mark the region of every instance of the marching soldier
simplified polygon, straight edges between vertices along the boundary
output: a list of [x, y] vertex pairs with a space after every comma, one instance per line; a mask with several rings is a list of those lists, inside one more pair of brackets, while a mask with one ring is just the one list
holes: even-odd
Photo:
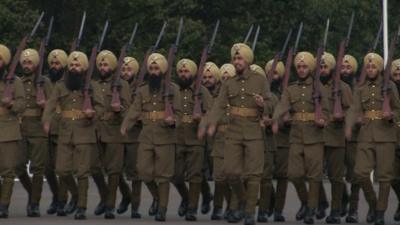
[[[334, 96], [334, 69], [336, 65], [336, 61], [333, 55], [327, 52], [325, 52], [322, 57], [320, 68], [321, 70], [321, 75], [320, 79], [323, 86], [330, 97], [329, 100], [329, 111], [331, 119], [323, 131], [325, 143], [325, 161], [328, 175], [331, 185], [331, 210], [330, 214], [326, 219], [327, 224], [336, 224], [340, 223], [341, 214], [342, 198], [343, 189], [345, 186], [343, 178], [345, 163], [344, 165], [345, 157], [345, 148], [344, 125], [344, 118], [337, 118], [333, 116], [335, 102], [335, 99], [331, 97]], [[339, 80], [339, 85], [340, 91], [339, 96], [344, 114], [346, 114], [352, 102], [352, 93], [350, 87], [343, 81]], [[320, 201], [320, 210], [324, 210], [328, 203]], [[324, 188], [322, 184], [321, 189], [321, 193]]]
[[[238, 43], [233, 46], [231, 50], [232, 63], [236, 69], [236, 76], [227, 80], [222, 85], [220, 93], [207, 119], [208, 128], [207, 132], [210, 137], [215, 133], [217, 124], [226, 113], [226, 106], [230, 104], [230, 118], [225, 135], [224, 166], [225, 175], [229, 182], [240, 203], [240, 207], [236, 209], [231, 213], [229, 222], [238, 222], [243, 216], [243, 208], [245, 212], [245, 225], [255, 224], [254, 218], [262, 172], [264, 165], [264, 150], [263, 129], [264, 117], [268, 110], [267, 104], [263, 101], [266, 97], [268, 89], [266, 79], [256, 74], [249, 68], [253, 61], [254, 56], [252, 50], [246, 45], [242, 43]], [[199, 137], [202, 137], [206, 128], [202, 127], [199, 131]]]
[[103, 117], [99, 117], [98, 127], [100, 146], [99, 152], [102, 156], [104, 169], [107, 176], [107, 197], [105, 203], [105, 212], [104, 217], [107, 219], [114, 219], [115, 204], [118, 185], [122, 171], [124, 156], [124, 138], [119, 131], [123, 118], [127, 111], [130, 103], [130, 91], [128, 83], [124, 80], [120, 80], [120, 86], [119, 90], [120, 94], [120, 106], [111, 106], [112, 94], [112, 90], [115, 80], [113, 79], [113, 75], [118, 65], [117, 58], [111, 51], [103, 50], [97, 56], [96, 61], [96, 65], [99, 71], [99, 79], [95, 82], [97, 86], [98, 90], [100, 90], [103, 101], [105, 107]]
[[[59, 205], [65, 205], [68, 198], [67, 185], [57, 179], [55, 171], [56, 154], [58, 134], [59, 125], [59, 121], [61, 118], [59, 107], [56, 107], [56, 113], [53, 117], [49, 134], [49, 147], [48, 163], [47, 161], [45, 176], [51, 191], [53, 195], [53, 199], [47, 211], [47, 213], [51, 215], [57, 212], [57, 216], [64, 216], [73, 213], [76, 209], [78, 195], [77, 184], [72, 185], [70, 190], [71, 194], [71, 199], [65, 209], [63, 208], [57, 211]], [[48, 76], [54, 87], [58, 81], [63, 80], [63, 78], [67, 64], [67, 60], [68, 56], [63, 50], [59, 49], [55, 49], [50, 52], [48, 56], [49, 72]], [[60, 200], [58, 197], [59, 192], [62, 197]], [[59, 204], [58, 202], [64, 202]]]
[[[398, 134], [396, 146], [396, 151], [394, 163], [394, 178], [392, 182], [391, 181], [391, 185], [396, 195], [398, 202], [398, 206], [394, 216], [394, 220], [396, 221], [400, 221], [400, 143], [400, 124], [397, 124], [396, 129], [397, 127], [397, 134]], [[400, 90], [400, 59], [399, 59], [392, 61], [391, 69], [391, 73], [392, 79], [396, 86], [398, 91]]]
[[20, 78], [16, 77], [14, 81], [10, 84], [6, 84], [6, 75], [7, 77], [6, 66], [10, 63], [11, 57], [10, 50], [5, 46], [0, 44], [0, 77], [2, 81], [0, 83], [0, 93], [3, 98], [3, 96], [6, 85], [11, 85], [14, 90], [13, 100], [8, 105], [0, 101], [0, 174], [1, 180], [0, 187], [0, 218], [8, 218], [8, 210], [13, 189], [14, 181], [16, 174], [15, 170], [17, 159], [17, 154], [19, 151], [19, 142], [22, 138], [18, 115], [24, 112], [26, 106], [25, 99], [24, 87]]
[[[129, 204], [131, 204], [131, 218], [141, 218], [139, 211], [139, 207], [141, 199], [141, 181], [139, 178], [136, 166], [137, 162], [138, 138], [141, 128], [139, 124], [132, 127], [124, 138], [125, 147], [124, 170], [127, 180], [132, 182], [131, 186], [132, 190], [130, 190], [129, 186], [123, 177], [121, 176], [119, 184], [120, 190], [122, 195], [122, 199], [117, 211], [120, 214], [124, 213], [128, 208]], [[131, 98], [131, 104], [133, 104], [136, 91], [136, 87], [135, 78], [139, 70], [139, 64], [135, 58], [131, 57], [125, 57], [120, 77], [129, 83]], [[157, 186], [152, 182], [148, 188], [153, 197], [153, 201], [149, 211], [149, 215], [154, 216], [156, 212], [158, 199]]]
[[[289, 113], [292, 120], [289, 139], [290, 143], [288, 167], [288, 176], [295, 186], [299, 195], [301, 196], [302, 206], [296, 216], [296, 220], [304, 219], [305, 224], [313, 224], [318, 204], [318, 199], [323, 172], [323, 165], [324, 149], [323, 151], [324, 142], [322, 130], [327, 120], [327, 104], [326, 95], [321, 88], [322, 119], [315, 120], [315, 106], [313, 96], [313, 80], [311, 75], [317, 65], [314, 56], [308, 52], [300, 52], [295, 56], [294, 63], [298, 80], [292, 84], [283, 92], [280, 102], [277, 106], [273, 116], [273, 130], [276, 134], [278, 130], [278, 121], [285, 113]], [[308, 178], [309, 186], [308, 194], [304, 188], [305, 178]], [[306, 204], [306, 210], [303, 209]]]
[[26, 174], [26, 165], [30, 160], [30, 166], [29, 170], [33, 175], [31, 182], [31, 190], [29, 190], [30, 196], [29, 203], [27, 209], [27, 215], [30, 217], [40, 217], [40, 210], [39, 205], [41, 197], [44, 177], [48, 154], [48, 139], [42, 128], [41, 119], [43, 109], [46, 104], [38, 105], [36, 99], [37, 91], [38, 87], [43, 89], [46, 99], [50, 97], [52, 85], [49, 79], [46, 76], [43, 83], [38, 83], [36, 75], [40, 60], [38, 52], [33, 49], [26, 49], [21, 53], [20, 60], [20, 64], [23, 70], [23, 74], [21, 78], [25, 89], [26, 107], [21, 119], [22, 123], [22, 132], [23, 138], [21, 150], [23, 151], [21, 161], [18, 162], [17, 168], [18, 174]]
[[[342, 204], [342, 216], [345, 216], [347, 209], [347, 202], [349, 202], [348, 214], [346, 218], [346, 223], [358, 223], [358, 206], [360, 187], [356, 180], [354, 172], [355, 160], [357, 145], [357, 139], [359, 131], [360, 126], [358, 123], [354, 125], [352, 135], [350, 139], [346, 140], [346, 153], [345, 157], [346, 173], [346, 178], [347, 182], [351, 183], [350, 194], [347, 198], [347, 189], [345, 186], [344, 192], [344, 196]], [[341, 80], [347, 83], [354, 91], [356, 83], [356, 75], [358, 67], [358, 63], [354, 57], [350, 55], [344, 55], [341, 71]]]
[[170, 85], [171, 90], [169, 98], [172, 105], [174, 116], [165, 116], [165, 103], [163, 81], [163, 77], [169, 67], [166, 59], [163, 55], [156, 53], [152, 53], [147, 60], [148, 82], [140, 86], [135, 97], [134, 103], [130, 107], [126, 117], [125, 117], [121, 127], [121, 134], [126, 135], [127, 131], [134, 126], [140, 116], [144, 125], [139, 136], [139, 144], [137, 166], [139, 176], [144, 182], [149, 183], [156, 182], [158, 186], [158, 195], [159, 203], [157, 213], [155, 217], [155, 221], [165, 221], [169, 195], [169, 182], [174, 174], [175, 161], [176, 127], [179, 123], [179, 119], [181, 115], [181, 109], [180, 94], [178, 88], [173, 84]]
[[[375, 53], [369, 53], [364, 58], [364, 65], [366, 68], [366, 82], [356, 89], [354, 95], [354, 102], [346, 119], [346, 137], [351, 137], [353, 124], [355, 124], [357, 120], [362, 119], [361, 127], [359, 132], [355, 167], [354, 171], [358, 181], [364, 193], [369, 206], [369, 211], [367, 217], [367, 223], [375, 222], [376, 225], [384, 225], [384, 213], [387, 208], [390, 186], [393, 176], [393, 167], [395, 155], [395, 144], [397, 140], [395, 122], [398, 122], [400, 102], [395, 84], [389, 80], [388, 87], [388, 95], [391, 112], [390, 116], [383, 112], [383, 102], [384, 98], [382, 89], [385, 84], [382, 77], [383, 65], [383, 61], [382, 57]], [[375, 169], [376, 177], [379, 183], [379, 195], [377, 197], [370, 181], [370, 172]]]
[[[264, 151], [264, 169], [260, 185], [260, 195], [258, 213], [257, 217], [257, 221], [264, 223], [268, 222], [268, 217], [272, 215], [273, 212], [274, 190], [272, 182], [273, 168], [273, 157], [275, 154], [276, 148], [274, 139], [272, 131], [270, 126], [265, 128], [264, 142], [265, 140]], [[258, 65], [254, 64], [249, 67], [253, 71], [257, 74], [266, 78], [267, 76], [266, 72]], [[270, 101], [272, 105], [277, 105], [278, 101], [277, 97], [271, 93], [270, 93], [268, 97], [268, 101]], [[271, 117], [273, 112], [273, 106], [269, 112], [269, 117]]]
[[94, 109], [93, 111], [89, 110], [82, 111], [84, 97], [83, 93], [85, 73], [89, 66], [87, 57], [83, 52], [75, 51], [68, 56], [68, 71], [65, 76], [65, 78], [56, 84], [43, 114], [42, 120], [44, 125], [44, 130], [48, 133], [51, 126], [51, 121], [57, 106], [60, 106], [61, 116], [59, 127], [56, 164], [56, 172], [61, 180], [67, 185], [69, 190], [74, 183], [72, 174], [78, 179], [78, 195], [77, 210], [75, 214], [75, 219], [81, 220], [86, 218], [87, 196], [89, 182], [88, 177], [90, 173], [91, 155], [96, 148], [96, 142], [95, 121], [103, 115], [103, 104], [101, 96], [93, 81], [91, 83], [92, 91], [91, 98]]
[[[180, 88], [182, 111], [181, 124], [177, 127], [178, 145], [177, 143], [175, 168], [174, 183], [181, 185], [185, 185], [185, 181], [189, 181], [188, 200], [188, 205], [185, 217], [186, 221], [193, 221], [197, 220], [196, 216], [197, 212], [199, 195], [201, 190], [201, 183], [203, 178], [202, 174], [205, 146], [205, 140], [197, 140], [197, 129], [199, 121], [194, 120], [192, 116], [194, 105], [194, 96], [195, 86], [194, 82], [197, 71], [197, 66], [191, 59], [181, 59], [177, 64], [176, 68], [177, 72], [177, 83]], [[204, 113], [208, 112], [212, 104], [212, 99], [210, 94], [206, 88], [201, 86], [200, 95], [201, 93], [202, 112]], [[210, 67], [205, 66], [205, 71], [210, 70]]]
[[[281, 123], [279, 127], [279, 132], [274, 135], [274, 140], [276, 149], [273, 153], [273, 175], [277, 180], [275, 197], [274, 208], [274, 222], [284, 222], [285, 218], [282, 213], [285, 204], [288, 181], [287, 173], [288, 167], [289, 145], [289, 137], [290, 125]], [[266, 63], [265, 70], [266, 74], [272, 73], [270, 90], [279, 100], [283, 92], [282, 87], [282, 79], [285, 71], [285, 67], [282, 62], [278, 62], [276, 65], [275, 71], [271, 71], [274, 60], [271, 60]]]

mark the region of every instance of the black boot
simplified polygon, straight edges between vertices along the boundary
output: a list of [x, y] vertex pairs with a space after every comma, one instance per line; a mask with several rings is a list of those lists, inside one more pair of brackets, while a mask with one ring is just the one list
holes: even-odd
[[296, 220], [299, 221], [303, 220], [305, 216], [306, 210], [306, 204], [302, 204], [300, 208], [296, 214]]
[[148, 214], [150, 216], [155, 216], [157, 214], [159, 202], [157, 201], [159, 200], [153, 199], [151, 206], [149, 207]]
[[384, 211], [376, 211], [376, 214], [375, 225], [383, 225], [385, 224], [384, 217]]
[[57, 216], [63, 217], [67, 215], [64, 208], [65, 208], [65, 202], [60, 202], [60, 200], [57, 204]]
[[224, 220], [228, 220], [228, 219], [230, 215], [231, 213], [232, 215], [232, 210], [228, 209], [227, 208], [224, 212], [223, 216]]
[[353, 209], [350, 209], [346, 218], [346, 223], [358, 223], [358, 214], [357, 210]]
[[213, 199], [213, 195], [211, 193], [207, 193], [209, 194], [203, 195], [201, 209], [201, 213], [203, 214], [207, 214], [210, 210], [211, 209], [210, 204]]
[[76, 211], [77, 207], [77, 197], [74, 196], [72, 197], [71, 198], [65, 209], [65, 211], [69, 216], [69, 214], [73, 214]]
[[341, 215], [340, 216], [341, 211], [337, 210], [332, 210], [330, 214], [326, 219], [326, 223], [331, 224], [340, 224], [341, 220], [340, 221]]
[[3, 219], [8, 218], [9, 213], [8, 212], [8, 207], [4, 205], [1, 205], [0, 203], [0, 219]]
[[375, 222], [376, 216], [375, 209], [370, 208], [368, 211], [367, 217], [366, 219], [367, 223], [371, 223]]
[[307, 224], [314, 224], [314, 218], [316, 214], [316, 209], [307, 208], [306, 211], [304, 218], [304, 223]]
[[140, 219], [141, 218], [141, 214], [137, 211], [139, 210], [133, 209], [131, 211], [131, 218], [134, 219]]
[[244, 225], [255, 225], [255, 220], [254, 215], [248, 214], [246, 214], [244, 220]]
[[187, 212], [188, 202], [187, 200], [182, 199], [182, 200], [179, 206], [178, 211], [178, 216], [182, 217], [185, 216], [186, 212]]
[[228, 217], [228, 222], [231, 223], [236, 223], [243, 219], [244, 215], [244, 209], [245, 205], [246, 204], [242, 203], [239, 205], [239, 209], [233, 210], [231, 212]]
[[285, 218], [282, 213], [282, 212], [275, 211], [274, 214], [274, 221], [277, 222], [285, 222]]
[[128, 209], [129, 205], [131, 202], [131, 200], [130, 199], [122, 198], [122, 199], [117, 209], [117, 213], [120, 214], [121, 214], [125, 213]]
[[189, 208], [186, 213], [185, 216], [185, 220], [188, 221], [196, 221], [197, 219], [197, 215], [196, 217], [197, 212], [196, 211], [198, 210], [194, 209], [191, 209]]
[[74, 218], [76, 220], [85, 220], [86, 218], [86, 209], [84, 208], [77, 208]]
[[57, 197], [53, 197], [52, 201], [47, 210], [47, 214], [50, 215], [54, 215], [57, 211], [57, 201], [58, 203]]
[[104, 215], [105, 220], [106, 219], [115, 219], [115, 217], [114, 213], [115, 209], [110, 207], [106, 207]]
[[400, 222], [400, 205], [399, 203], [396, 211], [394, 215], [394, 221], [398, 222], [399, 220]]
[[27, 216], [30, 217], [40, 217], [40, 209], [38, 204], [32, 204], [34, 203], [30, 204], [29, 204], [27, 208]]
[[320, 220], [326, 217], [326, 209], [330, 208], [329, 207], [329, 203], [327, 202], [321, 202], [317, 210], [316, 215], [316, 217], [319, 221]]
[[220, 208], [214, 208], [213, 212], [211, 216], [211, 220], [222, 220], [224, 216], [223, 214], [223, 210]]
[[268, 214], [266, 210], [260, 210], [259, 208], [257, 218], [257, 222], [262, 223], [267, 223], [268, 221]]
[[101, 201], [102, 202], [99, 202], [95, 209], [94, 214], [97, 216], [102, 215], [105, 211], [105, 203]]
[[159, 221], [162, 222], [166, 221], [166, 208], [160, 208], [157, 210], [157, 214], [155, 216], [155, 221]]

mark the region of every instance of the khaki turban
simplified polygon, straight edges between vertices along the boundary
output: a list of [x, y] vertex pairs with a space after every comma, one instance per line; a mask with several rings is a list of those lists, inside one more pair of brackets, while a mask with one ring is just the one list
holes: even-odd
[[400, 70], [400, 59], [397, 59], [393, 61], [391, 65], [391, 74], [392, 74], [396, 71]]
[[232, 64], [228, 63], [223, 65], [222, 65], [220, 69], [220, 72], [221, 76], [225, 76], [223, 75], [226, 74], [229, 76], [227, 77], [232, 77], [236, 75], [236, 70], [234, 66]]
[[[283, 63], [284, 62], [279, 61], [276, 65], [276, 68], [275, 69], [280, 77], [282, 77], [283, 76], [285, 71], [285, 67]], [[265, 67], [265, 73], [267, 73], [267, 75], [272, 68], [272, 66], [274, 62], [273, 58], [272, 60], [268, 61], [268, 62]]]
[[63, 67], [67, 66], [68, 57], [65, 51], [64, 51], [60, 49], [55, 49], [50, 52], [48, 56], [48, 62], [49, 66], [53, 61], [58, 61]]
[[232, 59], [235, 55], [239, 55], [243, 57], [245, 61], [249, 64], [252, 64], [254, 59], [254, 55], [252, 50], [248, 45], [241, 43], [237, 43], [236, 45], [235, 43], [231, 49], [231, 57]]
[[357, 60], [352, 56], [350, 55], [345, 55], [343, 59], [343, 65], [349, 64], [352, 68], [353, 70], [353, 74], [357, 72], [358, 66]]
[[103, 50], [97, 55], [96, 60], [96, 65], [99, 70], [100, 68], [100, 64], [101, 62], [105, 62], [107, 63], [111, 70], [115, 70], [117, 66], [117, 59], [116, 57], [111, 51], [107, 50]]
[[218, 67], [215, 63], [211, 62], [207, 62], [204, 67], [204, 72], [202, 73], [210, 72], [215, 78], [215, 79], [219, 81], [221, 78], [221, 76], [220, 71]]
[[250, 66], [250, 70], [251, 70], [257, 74], [258, 75], [260, 75], [266, 77], [266, 74], [264, 70], [259, 66], [255, 64], [253, 64]]
[[87, 56], [85, 53], [79, 51], [75, 51], [71, 53], [70, 54], [68, 58], [68, 68], [71, 62], [78, 62], [81, 66], [84, 72], [85, 71], [88, 69], [89, 64]]
[[364, 66], [365, 66], [369, 63], [376, 65], [376, 66], [379, 71], [383, 71], [383, 58], [379, 55], [375, 53], [368, 53], [364, 58]]
[[197, 70], [198, 70], [197, 66], [195, 62], [189, 59], [183, 59], [179, 60], [176, 66], [177, 73], [180, 69], [185, 68], [187, 68], [190, 72], [192, 76], [196, 76]]
[[0, 44], [0, 56], [4, 63], [4, 65], [8, 65], [10, 63], [11, 57], [11, 53], [9, 49], [9, 48], [4, 45]]
[[161, 71], [163, 74], [166, 73], [166, 72], [168, 68], [168, 63], [166, 58], [162, 55], [158, 53], [153, 53], [148, 57], [147, 64], [147, 69], [149, 70], [151, 64], [156, 64], [160, 67]]
[[333, 70], [335, 68], [336, 64], [336, 60], [334, 56], [331, 53], [325, 52], [324, 53], [322, 56], [321, 61], [321, 65], [327, 64], [326, 65], [330, 68], [328, 69]]
[[139, 70], [139, 64], [137, 60], [135, 58], [131, 57], [125, 57], [124, 60], [123, 67], [133, 68], [132, 69], [134, 74], [137, 74]]
[[21, 64], [26, 61], [31, 61], [35, 67], [38, 66], [39, 62], [40, 61], [38, 52], [34, 49], [24, 49], [26, 50], [22, 51], [19, 62]]
[[297, 67], [298, 64], [302, 62], [304, 62], [310, 69], [312, 71], [314, 70], [316, 66], [316, 62], [314, 57], [311, 53], [303, 51], [304, 52], [299, 52], [296, 56], [294, 61], [294, 65]]

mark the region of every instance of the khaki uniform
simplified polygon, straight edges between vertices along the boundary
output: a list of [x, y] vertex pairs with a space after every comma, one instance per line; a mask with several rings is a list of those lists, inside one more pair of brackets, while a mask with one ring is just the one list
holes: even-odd
[[[14, 180], [16, 175], [15, 168], [16, 170], [17, 155], [16, 155], [20, 146], [19, 142], [22, 138], [18, 116], [17, 115], [24, 112], [26, 106], [25, 101], [25, 94], [23, 85], [20, 78], [16, 77], [13, 83], [14, 93], [14, 102], [12, 108], [6, 108], [0, 101], [0, 177], [2, 178], [0, 194], [0, 205], [8, 208], [13, 190]], [[4, 90], [6, 86], [5, 82], [0, 82], [0, 96], [3, 96]]]
[[112, 97], [112, 88], [113, 82], [112, 76], [105, 79], [99, 79], [94, 83], [98, 86], [94, 89], [98, 89], [101, 93], [102, 100], [105, 107], [103, 116], [99, 118], [98, 124], [98, 130], [100, 145], [100, 149], [103, 161], [105, 172], [108, 176], [108, 181], [107, 190], [108, 188], [107, 198], [105, 203], [106, 207], [115, 208], [116, 194], [119, 182], [119, 179], [122, 172], [124, 156], [124, 138], [120, 132], [120, 128], [123, 118], [127, 111], [130, 103], [130, 91], [128, 83], [124, 80], [120, 80], [121, 86], [120, 91], [121, 111], [117, 113], [112, 111], [111, 103]]
[[134, 102], [130, 107], [121, 127], [129, 129], [133, 127], [139, 118], [142, 120], [143, 126], [138, 139], [139, 143], [137, 167], [139, 176], [144, 182], [149, 183], [153, 181], [158, 182], [159, 207], [166, 209], [168, 204], [169, 186], [169, 182], [174, 173], [175, 161], [175, 145], [177, 141], [176, 130], [175, 126], [179, 126], [179, 120], [181, 113], [181, 106], [179, 89], [176, 85], [172, 84], [169, 99], [173, 108], [175, 117], [177, 120], [175, 125], [171, 126], [165, 123], [164, 116], [165, 104], [163, 94], [163, 90], [154, 93], [150, 92], [149, 84], [144, 84], [139, 87]]
[[[224, 172], [226, 177], [230, 183], [234, 192], [242, 204], [246, 203], [245, 212], [250, 215], [254, 215], [259, 189], [260, 181], [264, 166], [264, 130], [260, 123], [260, 117], [269, 110], [266, 103], [264, 108], [259, 108], [256, 104], [254, 98], [254, 94], [260, 94], [266, 99], [268, 90], [266, 78], [260, 76], [249, 70], [247, 70], [243, 75], [230, 78], [223, 83], [221, 89], [220, 93], [207, 119], [211, 125], [217, 125], [220, 119], [226, 116], [226, 106], [230, 104], [230, 118], [225, 133]], [[242, 179], [245, 179], [247, 189], [245, 195], [245, 185]]]
[[[26, 107], [25, 111], [21, 115], [22, 127], [22, 136], [23, 134], [22, 145], [20, 151], [21, 152], [17, 167], [17, 172], [18, 176], [22, 175], [26, 173], [26, 166], [29, 160], [30, 162], [29, 172], [33, 174], [32, 180], [32, 184], [30, 192], [30, 204], [39, 204], [41, 197], [43, 182], [43, 178], [45, 171], [48, 155], [48, 136], [44, 131], [42, 126], [41, 119], [43, 109], [36, 104], [36, 99], [37, 85], [35, 81], [35, 75], [33, 74], [29, 76], [22, 76], [21, 79], [25, 89]], [[43, 77], [44, 81], [43, 86], [43, 90], [47, 100], [51, 95], [52, 83], [47, 77]]]
[[[316, 209], [318, 205], [318, 195], [323, 172], [323, 159], [324, 153], [323, 149], [324, 141], [322, 128], [317, 127], [314, 123], [314, 116], [315, 107], [313, 97], [313, 79], [309, 77], [303, 81], [298, 81], [289, 86], [282, 94], [280, 102], [277, 106], [274, 113], [273, 120], [278, 121], [285, 113], [289, 112], [293, 121], [291, 125], [290, 136], [289, 134], [290, 145], [288, 167], [288, 176], [297, 187], [305, 187], [302, 185], [304, 178], [308, 178], [309, 184], [309, 190], [307, 200], [308, 207], [312, 209]], [[328, 121], [327, 110], [327, 104], [326, 94], [321, 87], [321, 105], [323, 110], [322, 117], [325, 121]], [[297, 189], [298, 193], [304, 193], [304, 190]]]
[[[197, 137], [198, 123], [192, 120], [192, 116], [194, 107], [194, 94], [195, 84], [193, 84], [187, 89], [180, 88], [180, 92], [182, 109], [182, 116], [180, 119], [181, 123], [177, 128], [177, 143], [175, 167], [174, 183], [180, 184], [184, 185], [185, 181], [189, 181], [189, 187], [188, 198], [189, 202], [188, 209], [197, 212], [198, 204], [198, 200], [201, 188], [201, 183], [203, 179], [203, 175], [202, 172], [205, 153], [205, 140], [199, 140]], [[205, 87], [201, 86], [200, 95], [201, 93], [202, 112], [205, 113], [210, 110], [212, 103], [212, 98], [209, 92]]]
[[[344, 131], [344, 122], [337, 122], [330, 120], [327, 125], [324, 129], [323, 132], [325, 143], [325, 160], [328, 174], [331, 184], [332, 196], [331, 207], [331, 211], [339, 211], [341, 207], [342, 195], [344, 186], [344, 182], [343, 178], [345, 166], [345, 144], [346, 146]], [[349, 108], [352, 103], [352, 94], [349, 85], [342, 81], [341, 80], [339, 85], [340, 91], [340, 95], [342, 107], [344, 114], [346, 114]], [[329, 103], [329, 113], [333, 119], [333, 108], [335, 101], [333, 94], [334, 82], [332, 79], [322, 86], [325, 90], [328, 95]], [[323, 186], [321, 186], [322, 190], [323, 190]], [[324, 191], [320, 192], [324, 194]]]
[[59, 176], [67, 185], [70, 190], [71, 182], [70, 178], [73, 174], [78, 180], [78, 208], [86, 208], [87, 204], [88, 178], [90, 170], [92, 152], [96, 149], [96, 144], [95, 121], [103, 116], [104, 107], [100, 93], [93, 81], [91, 85], [93, 88], [91, 97], [93, 106], [96, 113], [95, 118], [91, 119], [86, 118], [84, 114], [81, 110], [83, 106], [84, 96], [82, 90], [76, 90], [72, 91], [67, 88], [64, 80], [55, 85], [54, 89], [45, 109], [42, 120], [45, 122], [50, 122], [55, 112], [57, 106], [59, 106], [61, 111], [61, 116], [58, 133], [58, 140], [56, 166], [56, 172]]
[[[372, 81], [368, 80], [361, 86], [355, 90], [354, 97], [354, 103], [346, 119], [349, 126], [352, 126], [360, 115], [364, 115], [364, 120], [357, 139], [358, 143], [356, 156], [355, 173], [360, 184], [364, 192], [371, 209], [375, 209], [378, 211], [385, 211], [387, 207], [388, 197], [390, 189], [390, 183], [393, 178], [393, 166], [395, 155], [395, 145], [397, 138], [395, 123], [386, 120], [382, 118], [382, 111], [383, 98], [382, 94], [383, 78], [379, 75], [376, 80]], [[394, 121], [398, 121], [400, 104], [397, 91], [394, 83], [390, 82], [390, 89], [389, 93], [391, 109], [394, 114]], [[379, 196], [377, 200], [374, 190], [368, 183], [370, 174], [375, 168], [375, 174], [380, 185]]]

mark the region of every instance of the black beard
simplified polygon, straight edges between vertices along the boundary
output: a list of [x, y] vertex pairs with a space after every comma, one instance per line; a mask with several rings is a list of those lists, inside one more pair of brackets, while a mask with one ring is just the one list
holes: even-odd
[[70, 71], [69, 71], [66, 77], [66, 86], [69, 90], [73, 91], [80, 90], [83, 88], [84, 81], [83, 79], [84, 77], [82, 73], [78, 73]]
[[0, 69], [0, 78], [1, 80], [6, 77], [6, 70], [4, 66], [1, 68]]
[[153, 92], [159, 91], [161, 87], [162, 77], [161, 75], [157, 76], [158, 75], [151, 75], [151, 73], [148, 77], [150, 91]]
[[277, 79], [273, 79], [271, 83], [271, 91], [274, 93], [278, 93], [280, 92], [281, 82], [281, 78]]
[[63, 68], [59, 70], [51, 69], [49, 71], [49, 78], [53, 83], [59, 80], [60, 80], [64, 73], [64, 69]]
[[353, 85], [354, 79], [353, 80], [353, 75], [347, 75], [343, 76], [342, 74], [341, 80], [351, 86], [350, 87], [354, 86]]
[[99, 74], [99, 78], [103, 80], [107, 79], [108, 78], [112, 75], [112, 72], [108, 72], [104, 74], [100, 73]]
[[331, 77], [331, 75], [327, 75], [329, 76], [320, 76], [320, 79], [321, 83], [325, 85], [326, 84], [330, 81]]
[[23, 70], [23, 76], [29, 77], [30, 76], [33, 74], [33, 71], [31, 71]]
[[177, 80], [178, 85], [183, 89], [187, 89], [188, 88], [192, 85], [193, 81], [193, 77], [191, 77], [187, 79], [188, 78], [183, 78], [183, 79], [178, 77]]

